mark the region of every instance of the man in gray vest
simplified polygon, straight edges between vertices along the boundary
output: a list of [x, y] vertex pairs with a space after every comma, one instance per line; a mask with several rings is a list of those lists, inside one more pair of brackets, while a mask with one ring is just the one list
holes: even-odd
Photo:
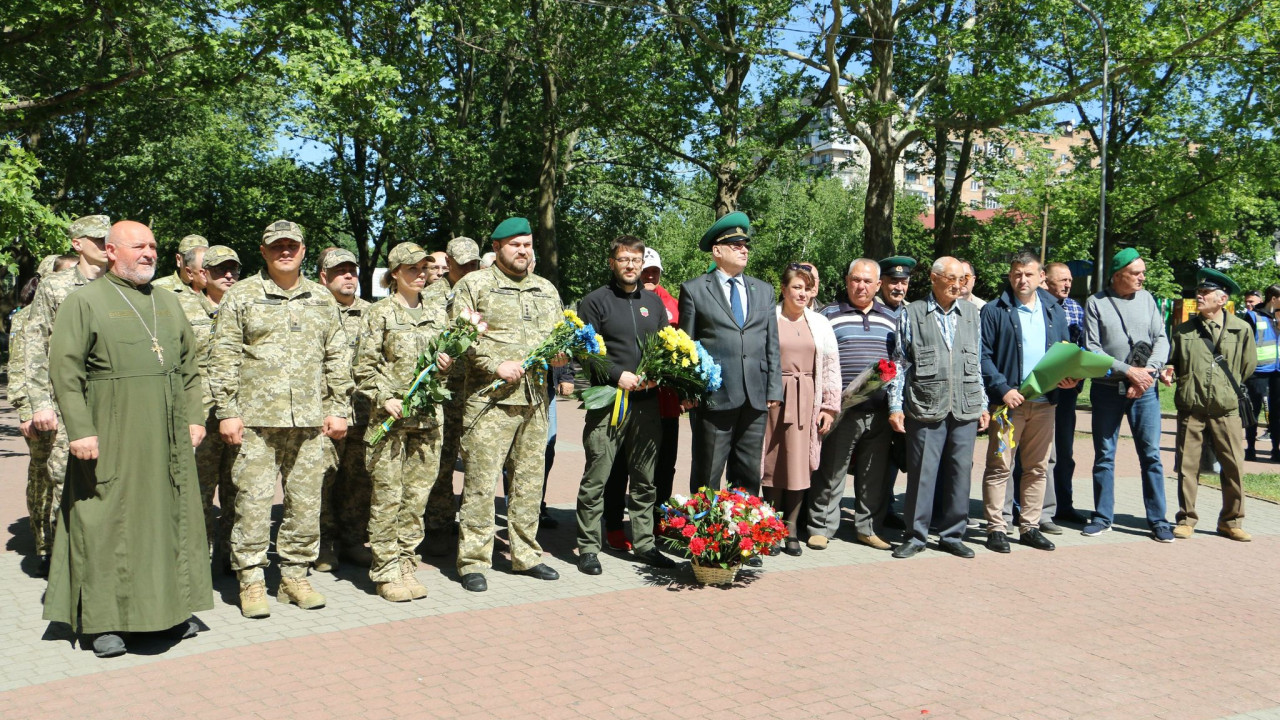
[[[890, 428], [907, 434], [907, 491], [904, 514], [909, 525], [905, 541], [893, 551], [894, 558], [909, 558], [923, 551], [931, 523], [938, 529], [940, 551], [971, 559], [975, 552], [961, 542], [968, 516], [971, 465], [977, 431], [986, 428], [989, 418], [980, 370], [980, 328], [978, 307], [958, 301], [967, 280], [963, 264], [951, 256], [936, 259], [929, 273], [933, 292], [925, 298], [911, 303], [900, 316], [894, 358], [903, 372], [903, 383], [890, 385]], [[933, 518], [936, 494], [941, 517]]]

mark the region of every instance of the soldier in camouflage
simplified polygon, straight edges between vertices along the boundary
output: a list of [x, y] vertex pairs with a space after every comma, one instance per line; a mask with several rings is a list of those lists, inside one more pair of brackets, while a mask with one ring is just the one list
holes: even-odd
[[[509, 537], [514, 571], [547, 580], [559, 579], [556, 571], [541, 562], [542, 550], [536, 538], [543, 481], [548, 399], [546, 373], [539, 370], [523, 371], [522, 362], [551, 332], [563, 314], [558, 292], [546, 279], [527, 273], [532, 252], [532, 236], [528, 220], [513, 218], [502, 222], [491, 235], [496, 258], [493, 266], [464, 277], [454, 289], [451, 316], [466, 310], [478, 311], [489, 324], [489, 330], [467, 351], [462, 452], [466, 467], [462, 500], [457, 566], [464, 588], [475, 593], [488, 590], [484, 571], [491, 567], [495, 531], [493, 497], [505, 463], [510, 458], [510, 489], [507, 501]], [[482, 391], [500, 377], [506, 384], [488, 394]], [[561, 355], [553, 364], [564, 365], [568, 360]]]
[[202, 236], [192, 234], [184, 237], [180, 240], [175, 259], [177, 267], [173, 275], [158, 279], [152, 283], [153, 287], [166, 289], [174, 292], [193, 291], [197, 293], [203, 290], [204, 279], [203, 272], [203, 251], [210, 246], [207, 239]]
[[[230, 247], [218, 245], [206, 249], [198, 248], [203, 291], [197, 292], [184, 286], [176, 292], [180, 305], [192, 327], [196, 346], [196, 364], [201, 379], [202, 399], [205, 415], [205, 439], [196, 449], [197, 469], [207, 536], [211, 549], [225, 561], [229, 561], [230, 554], [229, 539], [233, 515], [235, 491], [231, 478], [231, 470], [238, 448], [226, 444], [219, 433], [219, 421], [213, 411], [213, 396], [209, 373], [209, 363], [215, 326], [220, 302], [226, 291], [238, 280], [241, 266], [238, 254]], [[221, 513], [216, 513], [213, 502], [216, 489]]]
[[[325, 473], [321, 505], [321, 540], [320, 553], [312, 568], [327, 573], [337, 569], [339, 556], [367, 568], [373, 559], [366, 545], [369, 516], [371, 481], [366, 464], [366, 446], [364, 436], [369, 424], [370, 402], [365, 394], [356, 389], [351, 396], [348, 408], [349, 428], [345, 438], [333, 441], [335, 459]], [[354, 360], [364, 314], [371, 304], [358, 296], [358, 260], [352, 252], [338, 247], [329, 247], [321, 252], [318, 260], [320, 282], [328, 288], [338, 305], [351, 356]]]
[[268, 617], [264, 573], [270, 541], [271, 509], [278, 476], [284, 487], [284, 511], [276, 542], [282, 577], [277, 599], [308, 609], [323, 607], [325, 600], [307, 581], [308, 569], [318, 553], [320, 496], [324, 472], [331, 458], [330, 439], [340, 439], [346, 434], [348, 397], [352, 388], [349, 350], [335, 301], [325, 287], [300, 276], [305, 249], [302, 229], [290, 221], [276, 221], [265, 229], [260, 249], [267, 265], [261, 273], [235, 284], [221, 299], [209, 369], [216, 413], [223, 441], [241, 448], [232, 470], [237, 492], [231, 541], [232, 565], [239, 577], [241, 612], [246, 618]]
[[58, 255], [50, 255], [43, 259], [37, 270], [34, 286], [23, 292], [30, 292], [30, 296], [21, 299], [25, 305], [11, 316], [7, 394], [9, 401], [19, 415], [19, 429], [28, 447], [29, 455], [27, 490], [26, 496], [29, 522], [35, 544], [38, 577], [47, 577], [53, 538], [51, 525], [52, 481], [49, 473], [48, 462], [54, 439], [52, 433], [36, 431], [26, 388], [26, 370], [24, 364], [24, 337], [23, 330], [30, 315], [31, 303], [41, 280], [69, 267], [74, 263], [74, 255], [67, 259]]
[[[390, 251], [387, 271], [381, 281], [392, 293], [366, 311], [355, 369], [357, 387], [373, 401], [370, 434], [387, 418], [397, 419], [382, 441], [368, 446], [367, 461], [373, 476], [369, 531], [373, 562], [369, 571], [380, 597], [396, 603], [427, 596], [427, 589], [415, 578], [420, 559], [415, 550], [424, 538], [423, 515], [429, 493], [436, 480], [441, 442], [442, 407], [434, 406], [426, 416], [404, 416], [403, 397], [416, 376], [418, 360], [449, 323], [441, 297], [428, 298], [423, 292], [431, 258], [415, 243], [402, 243]], [[454, 360], [439, 353], [433, 359], [442, 374], [448, 374]]]
[[[462, 433], [463, 409], [465, 399], [463, 383], [466, 373], [460, 371], [449, 374], [446, 387], [452, 395], [444, 404], [443, 438], [440, 454], [440, 468], [428, 499], [426, 511], [426, 555], [444, 556], [457, 545], [451, 542], [456, 513], [453, 490], [455, 468], [459, 453], [459, 443]], [[442, 298], [448, 312], [454, 296], [453, 289], [465, 276], [479, 268], [479, 250], [475, 240], [464, 236], [451, 239], [447, 246], [447, 273], [430, 285], [425, 292], [426, 296]]]
[[37, 519], [41, 526], [40, 536], [46, 544], [46, 555], [52, 547], [54, 521], [60, 502], [69, 452], [68, 438], [54, 399], [49, 378], [49, 341], [56, 312], [68, 295], [102, 275], [106, 267], [105, 239], [110, 229], [110, 219], [104, 215], [92, 215], [79, 218], [71, 223], [68, 234], [79, 259], [75, 265], [41, 280], [33, 300], [30, 312], [23, 325], [21, 340], [22, 362], [26, 376], [25, 392], [31, 415], [31, 427], [38, 433], [51, 440], [46, 474], [40, 474], [38, 481], [46, 484], [28, 489], [29, 502], [42, 509]]

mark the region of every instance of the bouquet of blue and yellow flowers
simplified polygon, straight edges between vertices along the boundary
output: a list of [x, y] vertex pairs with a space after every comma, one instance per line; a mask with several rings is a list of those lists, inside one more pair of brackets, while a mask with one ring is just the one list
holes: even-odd
[[[646, 338], [636, 373], [642, 381], [657, 387], [668, 387], [683, 401], [702, 402], [722, 385], [721, 367], [701, 345], [682, 330], [669, 326]], [[614, 405], [614, 425], [626, 418], [629, 392], [610, 386], [595, 386], [579, 392], [579, 396], [587, 409], [598, 409]]]
[[[563, 310], [563, 319], [557, 324], [550, 335], [522, 361], [521, 368], [526, 371], [545, 371], [549, 365], [549, 361], [559, 355], [568, 355], [585, 367], [595, 367], [602, 361], [606, 352], [604, 340], [590, 324], [585, 324], [574, 310]], [[481, 390], [481, 394], [489, 393], [504, 385], [506, 381], [499, 378]]]
[[[453, 322], [450, 327], [435, 338], [417, 360], [415, 379], [403, 397], [403, 417], [427, 415], [438, 404], [451, 398], [451, 392], [445, 385], [438, 374], [436, 359], [439, 354], [447, 355], [456, 362], [478, 337], [487, 332], [488, 326], [477, 311], [463, 311]], [[389, 416], [370, 436], [369, 444], [381, 442], [397, 420]]]

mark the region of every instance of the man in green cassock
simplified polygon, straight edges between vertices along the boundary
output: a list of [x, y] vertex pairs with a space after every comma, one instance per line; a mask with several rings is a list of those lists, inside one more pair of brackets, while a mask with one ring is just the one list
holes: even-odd
[[154, 292], [150, 282], [155, 273], [156, 243], [148, 227], [130, 220], [114, 224], [106, 240], [107, 274], [68, 297], [57, 314], [50, 341], [50, 380], [66, 426], [71, 452], [56, 533], [43, 619], [70, 624], [92, 640], [94, 654], [104, 658], [125, 653], [124, 633], [166, 630], [181, 638], [193, 636], [197, 627], [191, 613], [213, 608], [211, 580], [201, 502], [192, 449], [205, 435], [194, 337], [174, 294]]

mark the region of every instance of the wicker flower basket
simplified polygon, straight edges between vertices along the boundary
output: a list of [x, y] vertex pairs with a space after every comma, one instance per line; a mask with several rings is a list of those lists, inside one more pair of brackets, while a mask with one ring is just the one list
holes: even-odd
[[735, 580], [740, 565], [733, 565], [727, 569], [717, 566], [703, 566], [694, 561], [692, 567], [696, 581], [701, 584], [712, 585], [731, 585]]

